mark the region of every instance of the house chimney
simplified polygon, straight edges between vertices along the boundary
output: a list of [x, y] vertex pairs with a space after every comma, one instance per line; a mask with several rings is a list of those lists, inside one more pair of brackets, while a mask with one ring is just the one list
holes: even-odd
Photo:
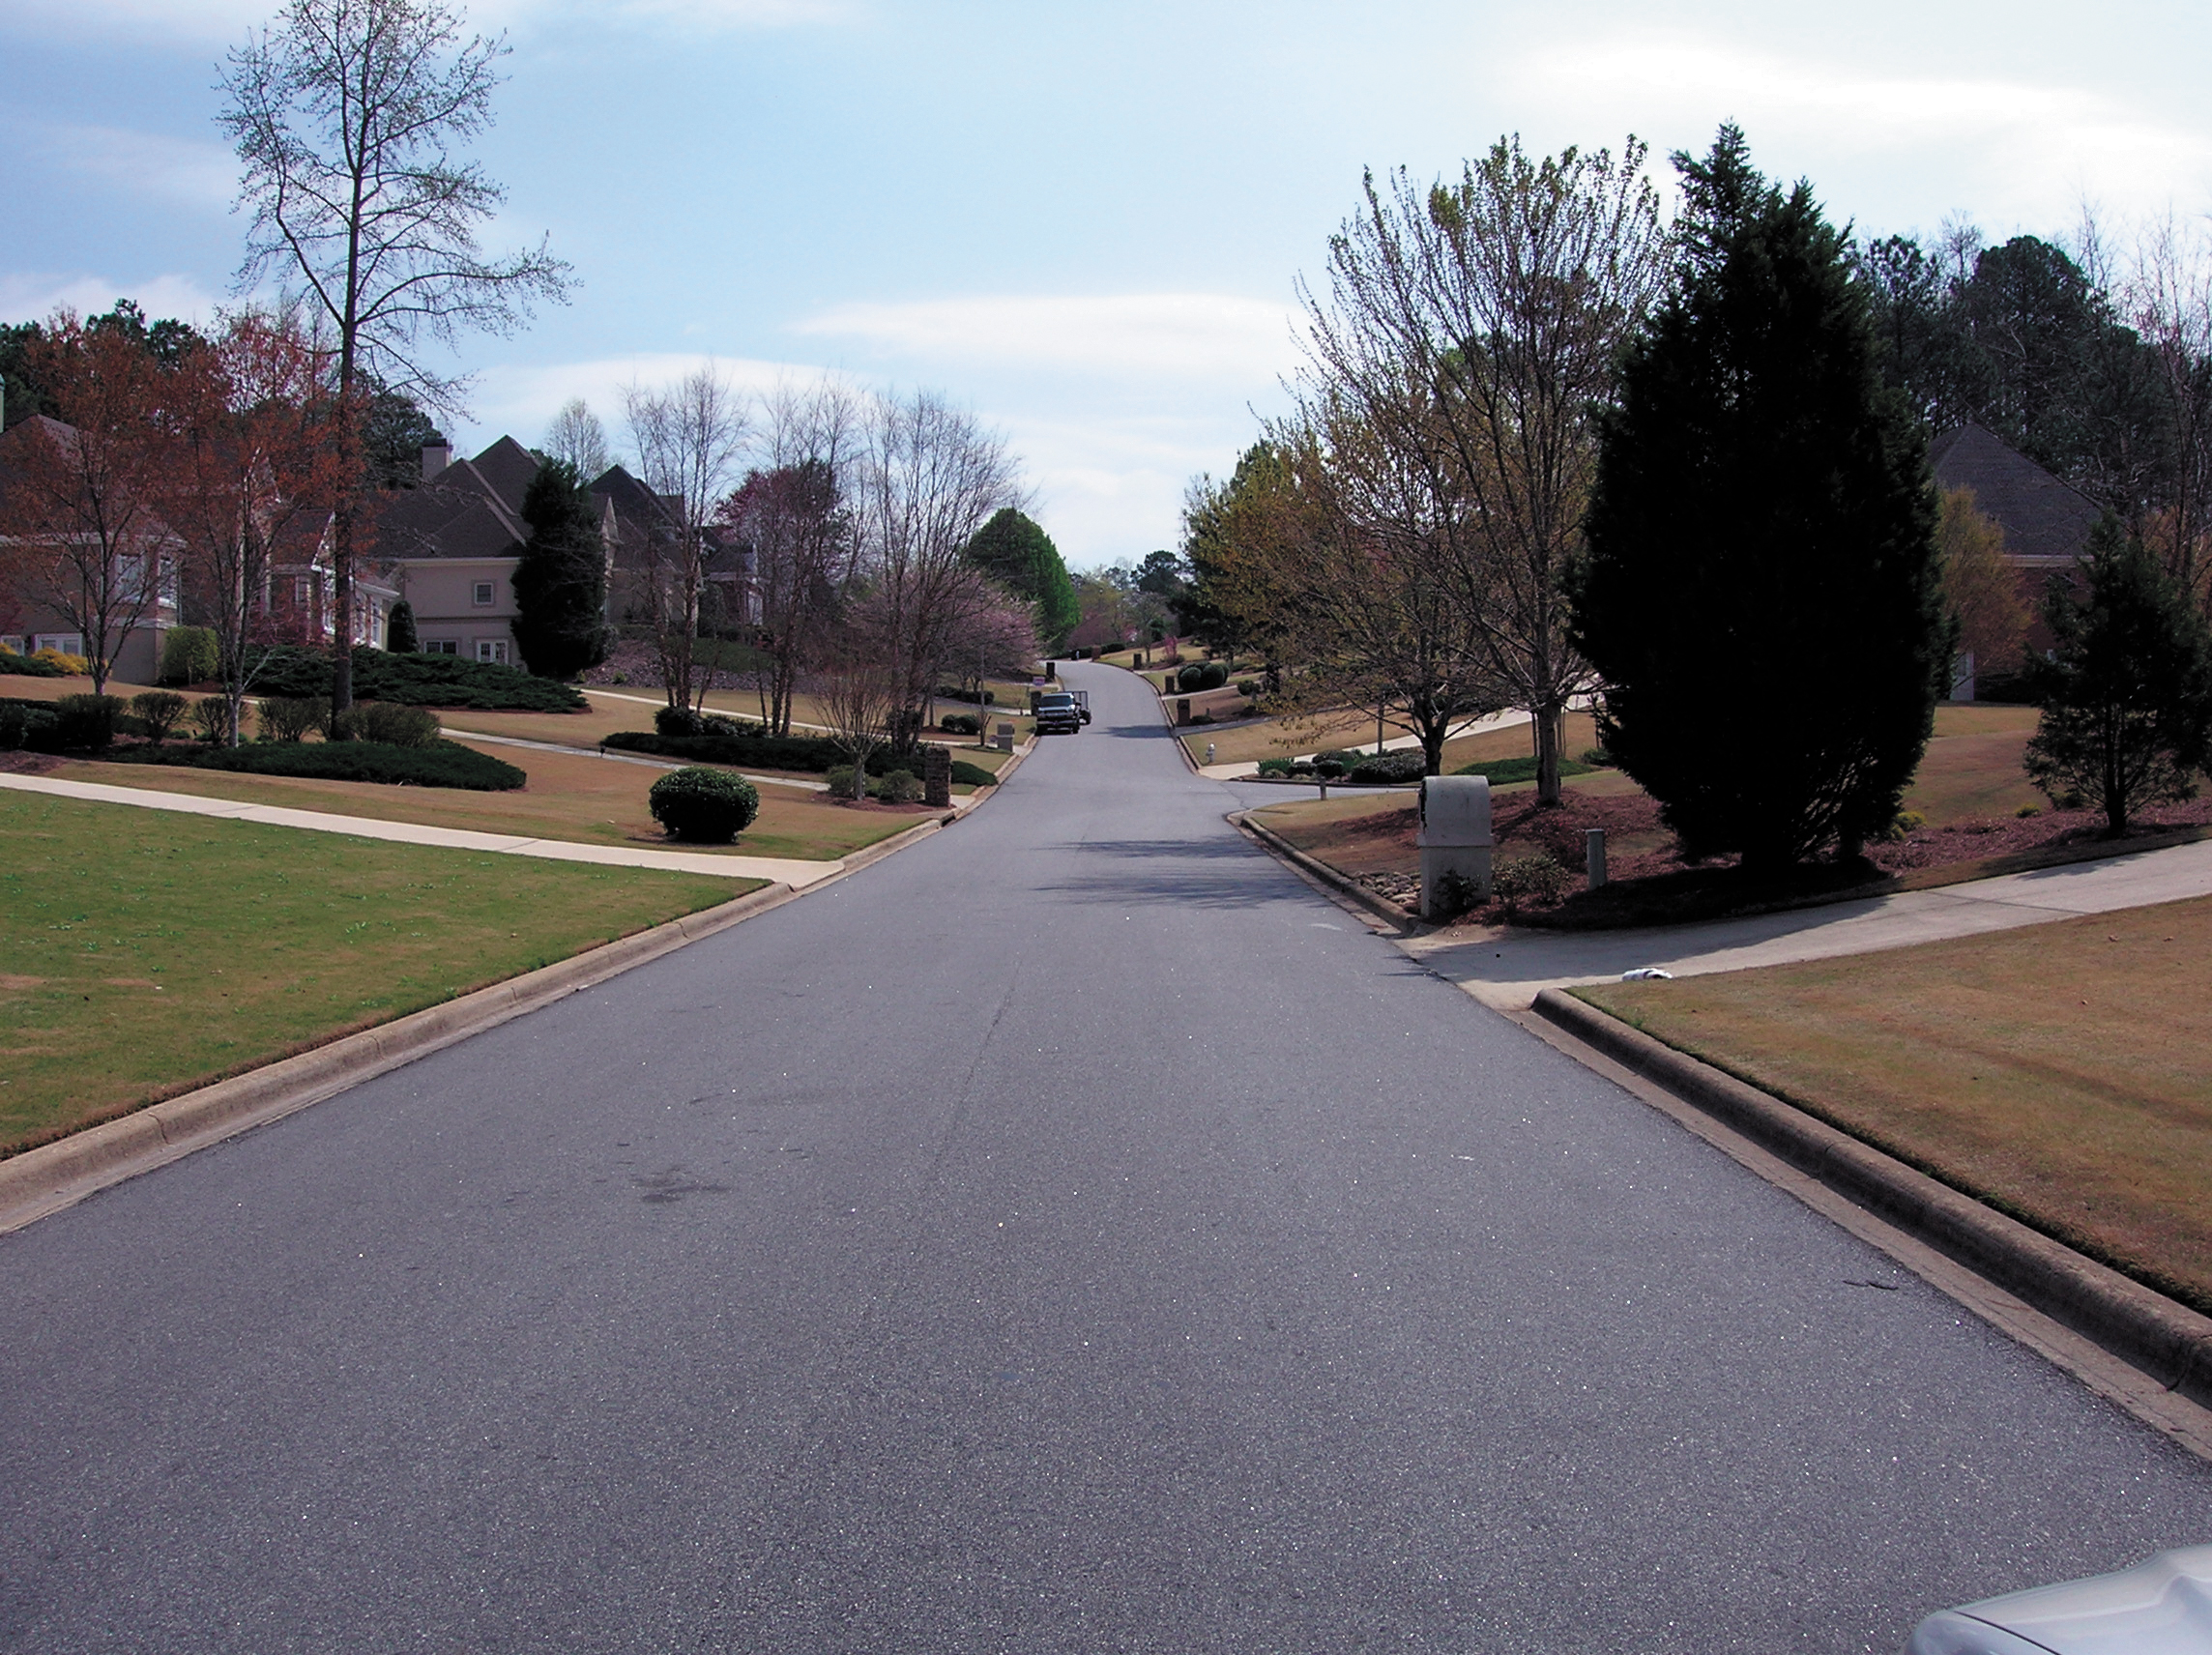
[[422, 481], [431, 481], [452, 463], [452, 449], [443, 436], [433, 433], [431, 439], [422, 446]]

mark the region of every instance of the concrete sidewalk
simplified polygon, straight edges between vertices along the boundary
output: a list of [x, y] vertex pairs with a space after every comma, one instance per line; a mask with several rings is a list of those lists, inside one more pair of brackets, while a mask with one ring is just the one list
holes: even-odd
[[[1477, 720], [1452, 732], [1451, 740], [1526, 725], [1531, 720], [1526, 711], [1505, 711]], [[1258, 774], [1258, 761], [1244, 761], [1198, 766], [1198, 773], [1213, 780], [1235, 780]], [[1365, 742], [1330, 749], [1366, 753], [1417, 750], [1421, 744], [1418, 737], [1410, 735], [1385, 740], [1380, 744]], [[1178, 732], [1179, 738], [1202, 732], [1205, 726], [1179, 726]], [[1293, 754], [1294, 759], [1312, 760], [1316, 753]]]
[[582, 844], [310, 811], [192, 795], [0, 773], [0, 788], [74, 798], [404, 843], [464, 849], [568, 861], [686, 872], [735, 879], [760, 879], [801, 889], [843, 871], [843, 860], [814, 861]]
[[1400, 942], [1403, 950], [1486, 1003], [1506, 1011], [1527, 1008], [1542, 988], [1616, 979], [1626, 971], [1654, 966], [1680, 976], [1865, 953], [2212, 894], [2212, 840], [1827, 907], [1671, 928], [1581, 933], [1516, 930], [1488, 940], [1466, 940], [1447, 931]]

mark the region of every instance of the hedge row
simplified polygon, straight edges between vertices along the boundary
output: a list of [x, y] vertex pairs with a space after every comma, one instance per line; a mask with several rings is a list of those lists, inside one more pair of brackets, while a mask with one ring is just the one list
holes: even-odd
[[190, 760], [195, 767], [251, 773], [482, 791], [508, 791], [524, 787], [528, 777], [522, 769], [457, 743], [442, 740], [422, 747], [357, 740], [336, 742], [255, 744], [203, 751]]
[[[814, 737], [775, 737], [755, 733], [758, 728], [711, 719], [703, 734], [682, 736], [644, 732], [618, 732], [605, 738], [603, 745], [611, 749], [682, 759], [691, 763], [823, 774], [851, 761], [830, 739]], [[914, 755], [896, 756], [887, 747], [880, 747], [868, 758], [867, 772], [878, 778], [895, 769], [916, 769], [919, 762]], [[988, 785], [997, 778], [979, 767], [955, 760], [952, 779], [974, 785]]]
[[0, 675], [13, 675], [32, 677], [57, 677], [68, 676], [66, 669], [56, 661], [41, 658], [37, 655], [24, 655], [6, 649], [0, 649]]
[[[396, 653], [360, 647], [353, 652], [353, 691], [357, 700], [485, 711], [577, 711], [589, 710], [586, 698], [572, 686], [511, 667], [437, 654]], [[335, 669], [328, 653], [299, 646], [279, 646], [270, 651], [253, 675], [250, 685], [256, 695], [294, 698], [329, 698]]]

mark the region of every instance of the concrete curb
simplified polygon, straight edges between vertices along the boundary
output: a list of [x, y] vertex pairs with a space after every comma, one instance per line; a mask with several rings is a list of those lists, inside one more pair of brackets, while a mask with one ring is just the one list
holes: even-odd
[[1434, 928], [1397, 905], [1361, 886], [1326, 864], [1300, 852], [1266, 828], [1250, 819], [1250, 812], [1240, 810], [1226, 817], [1232, 826], [1257, 839], [1265, 849], [1372, 912], [1409, 935], [1422, 934]]
[[1548, 988], [1537, 995], [1533, 1013], [1707, 1115], [1892, 1226], [1996, 1285], [2191, 1402], [2212, 1406], [2212, 1320], [2136, 1282], [1767, 1093], [1671, 1047], [1572, 996]]

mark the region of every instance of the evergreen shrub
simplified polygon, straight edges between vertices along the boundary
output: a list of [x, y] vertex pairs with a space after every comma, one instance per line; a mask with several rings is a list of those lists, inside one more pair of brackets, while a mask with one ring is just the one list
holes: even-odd
[[435, 714], [423, 708], [379, 702], [359, 703], [334, 721], [333, 740], [367, 741], [404, 747], [424, 747], [440, 740], [441, 726]]
[[693, 766], [668, 773], [654, 784], [649, 795], [649, 809], [671, 837], [694, 843], [729, 843], [757, 817], [759, 803], [758, 790], [742, 778], [713, 768]]
[[163, 742], [185, 715], [188, 705], [187, 698], [172, 691], [153, 689], [131, 698], [131, 706], [146, 736], [157, 744]]
[[258, 710], [259, 739], [268, 743], [299, 743], [309, 732], [321, 728], [328, 716], [328, 704], [321, 698], [273, 695], [262, 698]]
[[184, 685], [215, 680], [220, 673], [220, 656], [218, 641], [213, 628], [199, 626], [177, 626], [165, 635], [157, 680], [162, 685]]

